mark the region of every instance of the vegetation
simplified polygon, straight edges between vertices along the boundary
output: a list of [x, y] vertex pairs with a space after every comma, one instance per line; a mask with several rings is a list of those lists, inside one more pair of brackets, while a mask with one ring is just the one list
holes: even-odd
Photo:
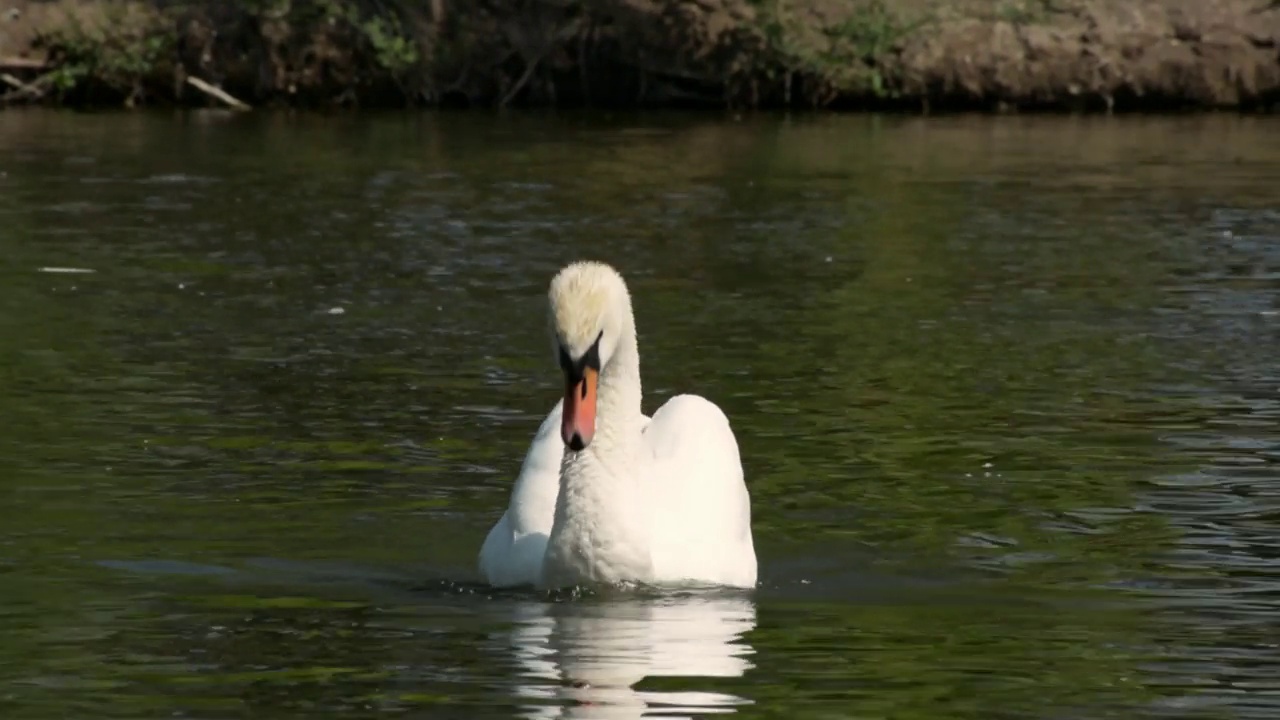
[[[1147, 54], [1128, 46], [1108, 47], [1091, 29], [1141, 16], [1135, 13], [1107, 15], [1111, 0], [1085, 6], [1070, 0], [714, 0], [638, 3], [627, 0], [476, 0], [53, 0], [20, 3], [8, 25], [19, 28], [22, 73], [0, 75], [10, 88], [0, 104], [37, 101], [71, 104], [218, 103], [218, 88], [253, 105], [360, 106], [653, 105], [826, 107], [836, 105], [1006, 105], [1115, 106], [1117, 101], [1174, 98], [1215, 106], [1266, 105], [1280, 97], [1280, 65], [1269, 50], [1277, 39], [1259, 36], [1259, 18], [1280, 13], [1266, 8], [1251, 15], [1213, 17], [1215, 52], [1199, 53], [1194, 25], [1163, 12], [1146, 14], [1166, 24], [1132, 29], [1159, 51]], [[1232, 31], [1240, 35], [1237, 49], [1223, 41]], [[0, 33], [0, 67], [9, 54]], [[1027, 33], [1033, 27], [1053, 28], [1050, 34]], [[1230, 0], [1211, 0], [1207, 6], [1228, 6]], [[1169, 51], [1166, 35], [1182, 50]]]
[[882, 67], [884, 58], [897, 42], [929, 22], [929, 15], [911, 22], [891, 11], [883, 0], [875, 0], [853, 7], [846, 18], [829, 25], [815, 25], [796, 13], [796, 2], [788, 0], [769, 0], [761, 3], [758, 22], [772, 55], [767, 71], [780, 70], [784, 75], [785, 103], [792, 102], [792, 78], [803, 77], [809, 87], [808, 98], [814, 105], [824, 105], [852, 89], [879, 98], [893, 96]]
[[161, 15], [144, 11], [136, 5], [113, 2], [103, 4], [100, 15], [88, 23], [75, 13], [67, 13], [62, 22], [49, 30], [42, 40], [49, 48], [53, 64], [49, 81], [61, 98], [86, 83], [95, 83], [107, 87], [113, 94], [124, 95], [123, 104], [131, 107], [145, 98], [148, 81], [171, 66], [177, 37], [173, 27]]

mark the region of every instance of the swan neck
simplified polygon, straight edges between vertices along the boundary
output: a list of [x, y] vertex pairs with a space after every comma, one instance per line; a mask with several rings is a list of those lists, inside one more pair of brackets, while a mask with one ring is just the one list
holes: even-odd
[[595, 447], [598, 454], [625, 451], [639, 440], [640, 432], [642, 392], [637, 341], [633, 323], [629, 323], [607, 365], [601, 373], [597, 397], [597, 420], [596, 437], [588, 451]]
[[544, 582], [550, 585], [574, 584], [584, 581], [613, 582], [630, 577], [646, 577], [651, 569], [648, 548], [649, 509], [638, 471], [643, 425], [638, 353], [633, 322], [629, 324], [601, 374], [597, 391], [596, 429], [591, 443], [580, 452], [566, 452], [561, 467], [559, 492], [544, 565]]

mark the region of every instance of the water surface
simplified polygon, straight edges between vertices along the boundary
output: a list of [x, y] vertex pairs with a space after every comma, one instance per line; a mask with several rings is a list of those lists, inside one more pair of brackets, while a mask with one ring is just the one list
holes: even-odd
[[[1242, 118], [767, 118], [427, 115], [343, 117], [0, 113], [0, 466], [0, 709], [9, 718], [637, 717], [645, 713], [804, 718], [1272, 718], [1280, 711], [1280, 657], [1273, 625], [1279, 605], [1280, 421], [1280, 135], [1273, 120]], [[604, 258], [625, 272], [637, 308], [647, 413], [676, 392], [700, 392], [723, 406], [738, 434], [753, 504], [762, 583], [754, 594], [565, 597], [485, 589], [474, 556], [503, 507], [525, 447], [561, 386], [543, 326], [545, 283], [565, 261]]]

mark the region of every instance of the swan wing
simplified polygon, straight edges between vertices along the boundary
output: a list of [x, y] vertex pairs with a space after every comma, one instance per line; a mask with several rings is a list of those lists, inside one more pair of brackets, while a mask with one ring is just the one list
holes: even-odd
[[560, 433], [563, 400], [560, 400], [545, 418], [534, 436], [514, 485], [507, 510], [489, 532], [479, 554], [480, 571], [490, 585], [504, 587], [534, 584], [540, 577], [546, 544], [552, 526], [559, 485], [559, 475], [564, 446]]
[[751, 509], [736, 439], [723, 410], [705, 398], [689, 394], [673, 397], [654, 413], [643, 434], [648, 459], [644, 480], [651, 489], [653, 524], [651, 542], [655, 581], [662, 583], [688, 583], [754, 587], [758, 574], [751, 527]]

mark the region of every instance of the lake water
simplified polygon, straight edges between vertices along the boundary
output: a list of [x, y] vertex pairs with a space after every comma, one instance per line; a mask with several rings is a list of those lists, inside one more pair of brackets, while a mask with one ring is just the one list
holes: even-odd
[[[724, 714], [788, 718], [1277, 718], [1280, 703], [1280, 123], [1266, 118], [960, 118], [620, 116], [91, 114], [0, 112], [0, 662], [0, 714], [7, 718], [528, 718]], [[702, 393], [723, 406], [739, 437], [752, 503], [762, 582], [753, 594], [652, 595], [493, 593], [478, 581], [476, 551], [503, 507], [526, 446], [562, 383], [544, 328], [545, 285], [562, 263], [585, 256], [614, 262], [629, 280], [638, 318], [647, 413], [676, 392]]]

